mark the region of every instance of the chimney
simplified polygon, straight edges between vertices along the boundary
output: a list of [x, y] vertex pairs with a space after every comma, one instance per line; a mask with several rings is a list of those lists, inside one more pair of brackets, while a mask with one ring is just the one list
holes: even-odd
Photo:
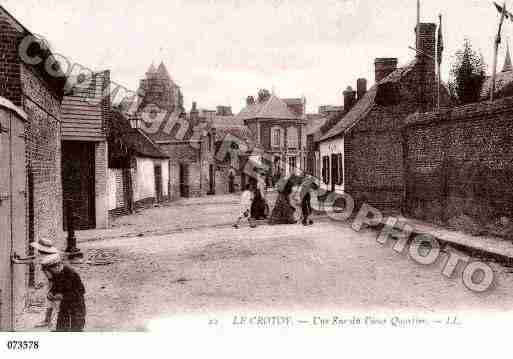
[[357, 81], [357, 100], [359, 100], [364, 96], [367, 91], [367, 80], [364, 78], [359, 78]]
[[379, 82], [391, 73], [397, 69], [397, 65], [398, 61], [397, 58], [376, 58], [375, 61], [375, 82], [377, 83]]
[[349, 85], [346, 90], [343, 92], [344, 100], [344, 111], [348, 112], [353, 106], [355, 104], [356, 100], [356, 93]]
[[233, 116], [231, 106], [217, 106], [217, 115], [220, 116]]
[[436, 33], [437, 25], [434, 23], [420, 23], [415, 31], [416, 35], [416, 47], [419, 51], [416, 56], [418, 60], [422, 61], [425, 60], [428, 65], [428, 71], [435, 71], [436, 41]]
[[255, 103], [255, 100], [253, 96], [248, 96], [246, 100], [246, 104], [247, 106], [252, 105], [256, 104]]

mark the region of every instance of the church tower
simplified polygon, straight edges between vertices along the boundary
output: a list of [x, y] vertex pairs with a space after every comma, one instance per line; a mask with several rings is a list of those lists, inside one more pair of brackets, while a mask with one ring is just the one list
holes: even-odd
[[157, 106], [164, 110], [171, 112], [177, 111], [182, 112], [184, 111], [183, 104], [183, 96], [180, 88], [173, 80], [163, 62], [156, 69], [153, 63], [146, 73], [144, 79], [140, 80], [139, 90], [138, 93], [143, 94], [143, 98], [140, 109], [141, 111], [147, 105], [152, 104]]

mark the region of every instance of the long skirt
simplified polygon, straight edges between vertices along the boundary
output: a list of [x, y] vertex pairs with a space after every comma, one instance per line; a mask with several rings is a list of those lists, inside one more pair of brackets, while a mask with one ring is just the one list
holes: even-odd
[[269, 221], [269, 224], [273, 225], [278, 224], [292, 224], [298, 222], [295, 218], [295, 209], [289, 202], [288, 195], [281, 193], [278, 196]]

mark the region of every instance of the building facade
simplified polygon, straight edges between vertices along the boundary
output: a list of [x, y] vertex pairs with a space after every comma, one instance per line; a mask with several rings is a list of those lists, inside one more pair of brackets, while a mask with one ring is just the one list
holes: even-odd
[[[52, 239], [58, 247], [63, 248], [62, 222], [61, 141], [61, 104], [65, 82], [64, 74], [56, 68], [51, 76], [45, 68], [45, 62], [54, 64], [55, 60], [51, 52], [43, 42], [39, 40], [0, 5], [0, 84], [0, 96], [27, 115], [24, 134], [19, 137], [24, 139], [25, 156], [17, 158], [16, 161], [24, 161], [26, 172], [26, 179], [17, 180], [19, 186], [22, 182], [25, 188], [18, 191], [25, 196], [24, 217], [26, 224], [26, 233], [17, 233], [18, 238], [24, 237], [24, 243], [16, 245], [16, 252], [21, 255], [30, 253], [28, 243], [43, 238]], [[11, 306], [15, 312], [20, 311], [24, 304], [20, 298], [27, 286], [33, 285], [39, 272], [20, 268], [25, 275], [12, 276], [12, 272], [6, 276], [13, 279], [16, 294], [14, 304], [9, 300], [0, 304]], [[21, 43], [30, 45], [26, 47], [20, 47]], [[25, 61], [38, 59], [41, 61]]]
[[[415, 112], [433, 109], [436, 104], [435, 47], [436, 24], [422, 23], [418, 27], [417, 48], [421, 50], [413, 61], [404, 67], [397, 68], [397, 58], [378, 58], [375, 62], [375, 84], [358, 100], [338, 123], [322, 136], [320, 146], [326, 149], [321, 154], [324, 173], [331, 173], [329, 180], [325, 176], [325, 184], [333, 190], [333, 172], [339, 172], [334, 176], [339, 183], [342, 177], [341, 189], [352, 196], [357, 203], [364, 202], [384, 210], [402, 209], [405, 203], [405, 188], [404, 139], [401, 130], [408, 115]], [[441, 86], [441, 106], [446, 106], [451, 102], [446, 86]], [[335, 159], [342, 157], [341, 163]], [[340, 175], [341, 166], [344, 173]]]
[[237, 116], [250, 130], [258, 146], [262, 151], [262, 160], [271, 171], [267, 175], [274, 183], [279, 177], [302, 173], [306, 167], [306, 128], [307, 122], [305, 112], [305, 99], [280, 99], [275, 95], [261, 89], [256, 100], [251, 96], [247, 98], [246, 105]]

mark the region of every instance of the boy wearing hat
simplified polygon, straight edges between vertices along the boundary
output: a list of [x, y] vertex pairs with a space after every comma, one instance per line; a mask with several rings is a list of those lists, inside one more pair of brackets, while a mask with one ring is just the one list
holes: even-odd
[[85, 325], [86, 310], [84, 297], [85, 289], [80, 277], [76, 271], [67, 265], [63, 265], [60, 254], [52, 254], [42, 258], [41, 263], [43, 270], [48, 270], [52, 276], [52, 287], [49, 292], [48, 297], [49, 301], [60, 301], [59, 313], [57, 318], [56, 331], [82, 331]]

